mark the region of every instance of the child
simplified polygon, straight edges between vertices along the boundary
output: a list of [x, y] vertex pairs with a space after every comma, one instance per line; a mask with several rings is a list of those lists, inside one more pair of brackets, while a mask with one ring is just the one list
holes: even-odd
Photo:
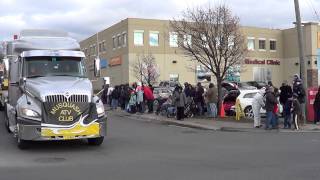
[[284, 129], [291, 129], [291, 114], [292, 102], [292, 98], [289, 98], [284, 105], [284, 111], [283, 109], [284, 119]]
[[129, 112], [134, 114], [135, 112], [136, 114], [136, 108], [137, 98], [136, 94], [134, 90], [132, 90], [131, 93], [130, 99], [128, 104], [129, 108]]
[[299, 126], [298, 124], [301, 119], [302, 113], [300, 104], [298, 98], [298, 94], [294, 93], [293, 96], [292, 106], [293, 120], [294, 125], [296, 130], [299, 130]]

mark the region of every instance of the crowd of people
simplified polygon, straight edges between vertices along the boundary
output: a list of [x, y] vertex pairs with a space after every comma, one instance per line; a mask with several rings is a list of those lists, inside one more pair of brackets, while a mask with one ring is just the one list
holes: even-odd
[[146, 109], [145, 105], [146, 106], [147, 104], [149, 113], [153, 113], [153, 100], [154, 102], [153, 88], [151, 85], [145, 86], [144, 84], [140, 83], [135, 83], [131, 85], [133, 86], [129, 86], [129, 84], [119, 85], [120, 86], [110, 87], [109, 85], [105, 85], [101, 98], [103, 103], [106, 104], [110, 105], [111, 109], [112, 110], [116, 109], [119, 107], [123, 110], [125, 110], [131, 113], [135, 113], [138, 112], [143, 113]]
[[188, 83], [184, 83], [184, 87], [178, 85], [176, 86], [168, 99], [157, 99], [158, 103], [159, 103], [157, 109], [153, 109], [154, 103], [155, 98], [153, 92], [154, 89], [152, 85], [145, 85], [140, 82], [134, 83], [131, 86], [128, 84], [112, 87], [106, 84], [102, 93], [101, 98], [104, 104], [109, 104], [112, 110], [119, 108], [128, 112], [129, 113], [142, 113], [146, 112], [151, 113], [156, 112], [158, 115], [160, 111], [165, 110], [169, 113], [173, 113], [177, 120], [182, 120], [186, 117], [192, 117], [193, 115], [197, 115], [202, 116], [207, 112], [208, 117], [217, 117], [217, 106], [218, 100], [217, 96], [218, 94], [216, 89], [213, 83], [209, 84], [209, 86], [206, 90], [199, 82], [195, 87]]
[[[154, 103], [155, 99], [153, 91], [154, 87], [151, 85], [145, 85], [140, 82], [131, 84], [131, 86], [128, 84], [112, 87], [108, 85], [105, 86], [101, 97], [104, 104], [109, 104], [112, 110], [119, 108], [128, 112], [129, 113], [145, 113], [145, 112], [158, 114], [163, 111], [172, 117], [176, 117], [178, 120], [182, 120], [187, 117], [191, 117], [195, 115], [200, 116], [206, 115], [211, 118], [216, 118], [218, 113], [218, 91], [214, 84], [210, 82], [208, 88], [204, 88], [200, 82], [195, 86], [194, 86], [186, 82], [183, 87], [178, 85], [174, 89], [169, 98], [163, 99], [157, 99], [158, 103], [157, 108], [154, 110]], [[254, 116], [254, 128], [262, 128], [261, 117], [261, 110], [262, 108], [266, 110], [266, 119], [264, 129], [279, 129], [279, 116], [281, 115], [284, 119], [283, 128], [288, 129], [294, 128], [298, 130], [301, 123], [304, 119], [305, 109], [305, 101], [306, 93], [301, 80], [297, 74], [294, 76], [292, 84], [290, 85], [285, 81], [279, 89], [274, 86], [272, 82], [268, 82], [268, 86], [264, 87], [253, 97], [252, 108]], [[320, 86], [313, 105], [315, 117], [314, 121], [315, 125], [320, 123]], [[223, 98], [227, 93], [225, 89], [221, 91]], [[281, 106], [282, 111], [279, 110]]]
[[[279, 129], [279, 121], [280, 109], [279, 104], [283, 107], [281, 114], [284, 118], [283, 129], [291, 129], [293, 124], [294, 129], [299, 130], [299, 124], [301, 124], [304, 118], [305, 106], [304, 108], [306, 93], [303, 87], [302, 81], [297, 74], [293, 77], [292, 87], [285, 81], [279, 89], [273, 86], [272, 82], [269, 82], [267, 87], [260, 89], [260, 92], [255, 95], [253, 99], [254, 126], [256, 128], [262, 127], [261, 122], [261, 118], [260, 114], [261, 108], [265, 108], [267, 117], [265, 124], [265, 129]], [[314, 108], [316, 116], [314, 123], [319, 123], [320, 115], [320, 95], [318, 91], [317, 97], [314, 104]]]

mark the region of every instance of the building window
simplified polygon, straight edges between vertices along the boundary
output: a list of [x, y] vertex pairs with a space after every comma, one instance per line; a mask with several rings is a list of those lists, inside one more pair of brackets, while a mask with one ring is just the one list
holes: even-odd
[[121, 34], [117, 35], [117, 41], [118, 45], [117, 43], [118, 47], [117, 45], [118, 48], [122, 47], [123, 43], [123, 39], [121, 35], [119, 35]]
[[123, 42], [123, 47], [126, 47], [127, 41], [127, 34], [125, 33], [122, 34], [123, 38], [122, 36]]
[[251, 37], [248, 37], [247, 42], [247, 46], [248, 50], [254, 51], [255, 47], [255, 39]]
[[113, 48], [114, 50], [117, 46], [117, 39], [114, 35], [113, 40]]
[[178, 82], [179, 80], [179, 74], [170, 74], [169, 76], [169, 80], [173, 82]]
[[259, 39], [259, 50], [265, 50], [266, 48], [266, 40], [264, 39]]
[[104, 40], [102, 43], [102, 51], [106, 51], [106, 46], [104, 45], [106, 45]]
[[96, 45], [95, 44], [91, 46], [90, 49], [90, 54], [92, 55], [96, 54]]
[[170, 47], [178, 47], [178, 34], [175, 32], [170, 32], [169, 35], [169, 43]]
[[271, 81], [272, 79], [272, 74], [271, 69], [267, 68], [259, 67], [253, 67], [253, 77], [254, 81], [258, 81], [263, 82]]
[[102, 42], [99, 43], [99, 49], [98, 47], [100, 53], [101, 51], [102, 53]]
[[270, 50], [272, 51], [276, 51], [276, 40], [270, 40]]
[[149, 34], [149, 45], [152, 46], [159, 46], [159, 32], [155, 31], [151, 31]]
[[135, 30], [134, 33], [134, 45], [139, 46], [143, 46], [144, 42], [143, 44], [144, 40], [144, 31], [142, 30]]
[[184, 46], [187, 47], [191, 46], [192, 44], [192, 36], [190, 35], [184, 35]]

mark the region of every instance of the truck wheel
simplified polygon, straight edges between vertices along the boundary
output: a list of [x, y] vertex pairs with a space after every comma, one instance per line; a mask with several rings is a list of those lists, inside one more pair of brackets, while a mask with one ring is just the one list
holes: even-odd
[[17, 137], [17, 145], [19, 149], [23, 150], [28, 149], [29, 146], [28, 141], [20, 139], [20, 137]]
[[95, 138], [88, 138], [87, 141], [88, 139], [88, 144], [94, 146], [98, 146], [102, 144], [103, 143], [104, 137], [99, 137]]

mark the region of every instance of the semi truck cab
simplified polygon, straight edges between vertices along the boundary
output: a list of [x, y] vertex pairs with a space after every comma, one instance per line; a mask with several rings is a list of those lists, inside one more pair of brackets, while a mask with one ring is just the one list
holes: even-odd
[[27, 141], [59, 140], [82, 139], [87, 139], [88, 143], [92, 145], [101, 145], [106, 134], [106, 115], [102, 101], [98, 97], [93, 94], [93, 88], [91, 82], [87, 77], [84, 61], [85, 55], [80, 50], [79, 44], [73, 39], [62, 33], [45, 30], [41, 31], [37, 30], [31, 31], [30, 30], [21, 33], [20, 39], [8, 43], [7, 52], [9, 59], [9, 80], [8, 95], [5, 107], [4, 117], [7, 130], [12, 133], [16, 137], [19, 148], [25, 148], [29, 145]]

